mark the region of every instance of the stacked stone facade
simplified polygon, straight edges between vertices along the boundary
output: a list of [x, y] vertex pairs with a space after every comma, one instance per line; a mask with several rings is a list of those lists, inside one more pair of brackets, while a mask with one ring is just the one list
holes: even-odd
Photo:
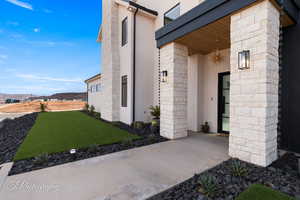
[[177, 43], [171, 43], [161, 48], [161, 71], [168, 71], [168, 78], [167, 82], [161, 83], [161, 135], [170, 139], [175, 139], [187, 136], [187, 77], [188, 67], [187, 69], [188, 61], [188, 49], [184, 46]]
[[[231, 16], [231, 79], [230, 102], [230, 133], [229, 152], [230, 156], [239, 158], [239, 159], [263, 166], [267, 166], [277, 159], [277, 133], [278, 111], [278, 99], [279, 63], [278, 59], [280, 16], [279, 12], [270, 1], [264, 1]], [[242, 70], [238, 70], [238, 52], [250, 49], [250, 69]]]
[[103, 33], [102, 48], [102, 59], [103, 89], [103, 99], [102, 116], [105, 120], [112, 121], [120, 121], [120, 59], [120, 55], [119, 48], [120, 44], [119, 35], [119, 25], [118, 8], [117, 4], [113, 1], [103, 1], [103, 21], [104, 21], [102, 29]]

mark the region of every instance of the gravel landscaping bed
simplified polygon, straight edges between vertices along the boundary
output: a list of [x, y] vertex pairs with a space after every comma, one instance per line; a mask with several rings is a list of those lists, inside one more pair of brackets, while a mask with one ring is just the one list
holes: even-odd
[[[164, 138], [157, 134], [151, 134], [150, 126], [146, 126], [142, 129], [135, 129], [125, 124], [117, 122], [119, 123], [113, 123], [113, 125], [134, 134], [141, 136], [141, 139], [129, 140], [107, 145], [92, 145], [87, 148], [77, 149], [75, 154], [72, 154], [68, 151], [46, 155], [42, 155], [38, 157], [21, 160], [15, 162], [9, 174], [10, 176], [35, 170], [41, 169], [71, 162], [90, 158], [107, 154], [116, 152], [144, 146], [161, 142], [168, 141]], [[101, 121], [105, 122], [104, 120]]]
[[3, 120], [0, 124], [0, 164], [6, 163], [12, 161], [19, 147], [34, 124], [38, 114], [36, 113], [32, 113], [34, 114], [30, 114], [14, 119], [15, 120], [7, 119]]
[[[197, 174], [188, 180], [177, 185], [163, 192], [148, 199], [149, 200], [204, 200], [208, 199], [223, 200], [233, 200], [241, 193], [253, 184], [261, 184], [286, 194], [292, 197], [300, 198], [300, 176], [297, 170], [298, 166], [298, 162], [297, 157], [293, 154], [287, 154], [267, 168], [261, 167], [234, 159], [227, 160], [219, 165], [200, 174]], [[206, 183], [213, 183], [214, 184], [208, 184]]]

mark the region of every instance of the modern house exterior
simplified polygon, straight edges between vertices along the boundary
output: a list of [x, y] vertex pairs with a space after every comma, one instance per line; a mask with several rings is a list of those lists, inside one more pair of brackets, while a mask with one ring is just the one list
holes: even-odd
[[199, 132], [203, 123], [208, 122], [212, 132], [229, 134], [229, 155], [262, 166], [267, 166], [277, 159], [277, 153], [279, 148], [300, 152], [300, 127], [296, 124], [300, 118], [300, 109], [297, 103], [300, 99], [299, 75], [300, 69], [297, 64], [300, 50], [299, 0], [166, 0], [162, 1], [142, 0], [108, 0], [103, 2], [103, 22], [99, 34], [98, 41], [102, 42], [102, 117], [109, 121], [119, 121], [129, 124], [135, 121], [150, 121], [149, 106], [154, 105], [161, 105], [161, 120], [160, 135], [170, 139], [188, 137], [188, 131]]
[[90, 106], [94, 106], [96, 112], [100, 112], [101, 114], [102, 100], [102, 91], [101, 78], [101, 74], [98, 74], [94, 76], [89, 78], [86, 80], [85, 81], [87, 88], [87, 102]]

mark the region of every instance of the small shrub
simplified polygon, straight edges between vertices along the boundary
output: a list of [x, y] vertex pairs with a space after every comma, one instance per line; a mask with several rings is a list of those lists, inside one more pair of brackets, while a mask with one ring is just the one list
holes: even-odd
[[125, 146], [131, 146], [132, 142], [132, 139], [126, 138], [127, 139], [122, 140], [121, 144]]
[[97, 144], [93, 144], [89, 146], [88, 149], [89, 154], [90, 153], [94, 153], [98, 151], [98, 145]]
[[89, 110], [89, 106], [90, 108], [89, 104], [86, 103], [84, 107], [84, 109], [87, 113]]
[[137, 121], [133, 123], [133, 127], [136, 129], [143, 129], [145, 125], [144, 122]]
[[94, 113], [95, 118], [100, 120], [101, 118], [101, 113], [95, 112], [95, 115]]
[[46, 112], [46, 108], [47, 108], [46, 104], [42, 103], [40, 103], [40, 108], [41, 112]]
[[238, 177], [243, 177], [247, 175], [248, 171], [245, 165], [245, 163], [244, 165], [241, 161], [237, 160], [233, 160], [230, 168], [231, 168], [232, 175]]
[[38, 165], [42, 165], [48, 162], [49, 158], [49, 155], [47, 153], [43, 153], [45, 154], [42, 154], [38, 156], [37, 155], [34, 159], [34, 164]]
[[215, 178], [213, 176], [209, 175], [204, 175], [200, 177], [199, 182], [200, 186], [199, 191], [208, 197], [212, 198], [213, 197], [217, 194], [218, 190], [217, 184]]
[[153, 143], [157, 141], [156, 138], [157, 137], [153, 134], [150, 134], [148, 137], [151, 143]]
[[155, 119], [154, 118], [151, 122], [151, 126], [156, 127], [160, 126], [160, 124], [159, 120]]
[[90, 112], [93, 116], [95, 112], [95, 107], [93, 105], [91, 106], [90, 107]]
[[160, 117], [160, 107], [158, 106], [151, 106], [150, 109], [150, 113], [153, 117], [155, 119], [159, 119]]

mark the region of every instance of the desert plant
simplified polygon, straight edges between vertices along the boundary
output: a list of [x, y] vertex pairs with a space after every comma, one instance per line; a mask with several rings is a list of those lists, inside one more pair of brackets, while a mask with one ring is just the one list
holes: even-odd
[[46, 153], [44, 153], [40, 155], [35, 157], [34, 160], [34, 164], [38, 165], [42, 165], [46, 163], [46, 161], [47, 163], [49, 159], [49, 155]]
[[101, 119], [101, 113], [95, 112], [95, 114], [94, 115], [96, 119]]
[[160, 117], [160, 106], [151, 106], [150, 109], [150, 114], [152, 115], [153, 119], [159, 119]]
[[160, 124], [159, 120], [152, 120], [151, 122], [151, 126], [155, 127], [160, 126]]
[[88, 112], [89, 110], [89, 106], [90, 108], [89, 104], [86, 103], [84, 107], [84, 111]]
[[92, 106], [90, 106], [90, 113], [93, 115], [95, 112], [95, 108], [92, 104]]
[[98, 145], [97, 144], [93, 144], [89, 146], [88, 149], [89, 154], [90, 153], [94, 153], [98, 151]]
[[233, 160], [231, 164], [231, 168], [230, 166], [232, 174], [232, 175], [238, 177], [242, 177], [247, 175], [248, 171], [245, 165], [245, 163], [244, 165], [241, 161], [237, 160]]
[[199, 182], [200, 186], [199, 191], [208, 197], [213, 197], [217, 194], [218, 190], [217, 184], [215, 178], [213, 176], [209, 175], [204, 175], [200, 177]]
[[133, 123], [133, 127], [136, 129], [143, 129], [145, 125], [144, 122], [138, 121], [137, 121]]
[[46, 108], [47, 108], [46, 104], [42, 103], [40, 103], [40, 108], [41, 112], [46, 112]]
[[128, 138], [124, 139], [123, 139], [121, 143], [122, 145], [126, 146], [130, 146], [132, 143], [132, 139]]
[[150, 134], [148, 137], [150, 142], [153, 143], [157, 141], [155, 134]]
[[208, 122], [206, 122], [202, 125], [201, 126], [201, 131], [204, 133], [209, 133], [210, 129]]

